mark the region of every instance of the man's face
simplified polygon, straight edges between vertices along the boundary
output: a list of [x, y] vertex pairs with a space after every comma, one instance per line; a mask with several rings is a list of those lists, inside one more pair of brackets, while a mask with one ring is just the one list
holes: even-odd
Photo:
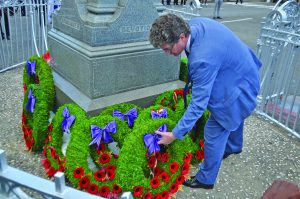
[[160, 48], [167, 54], [176, 56], [180, 55], [185, 48], [186, 46], [187, 41], [187, 37], [182, 33], [180, 36], [180, 37], [177, 43], [171, 44], [166, 44], [168, 43], [163, 44]]

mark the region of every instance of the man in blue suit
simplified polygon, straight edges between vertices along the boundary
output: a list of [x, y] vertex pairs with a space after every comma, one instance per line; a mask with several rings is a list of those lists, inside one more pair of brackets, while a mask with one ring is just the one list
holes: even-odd
[[222, 160], [231, 154], [237, 154], [242, 151], [243, 143], [243, 131], [244, 121], [252, 112], [256, 106], [256, 98], [258, 94], [260, 86], [259, 79], [259, 70], [261, 63], [252, 51], [231, 31], [219, 22], [205, 18], [193, 18], [188, 24], [181, 18], [173, 14], [169, 14], [158, 17], [152, 25], [150, 32], [150, 41], [153, 46], [163, 50], [168, 54], [179, 56], [184, 50], [188, 58], [188, 79], [192, 81], [192, 99], [185, 112], [174, 129], [170, 132], [165, 133], [155, 132], [161, 136], [160, 144], [169, 144], [176, 139], [182, 140], [187, 133], [191, 131], [196, 122], [201, 116], [207, 107], [211, 114], [205, 126], [204, 133], [204, 160], [199, 169], [198, 173], [190, 179], [185, 181], [184, 185], [193, 188], [198, 188], [213, 189]]

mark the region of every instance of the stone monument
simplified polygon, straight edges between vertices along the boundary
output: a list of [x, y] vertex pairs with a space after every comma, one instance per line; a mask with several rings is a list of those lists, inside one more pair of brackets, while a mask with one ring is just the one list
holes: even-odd
[[179, 72], [179, 58], [167, 56], [159, 49], [154, 49], [148, 41], [149, 31], [152, 23], [158, 16], [158, 3], [153, 3], [153, 0], [68, 0], [62, 2], [61, 9], [53, 15], [54, 28], [48, 34], [48, 40], [50, 52], [56, 63], [54, 66], [54, 78], [57, 90], [57, 106], [73, 101], [83, 108], [90, 115], [98, 114], [100, 110], [107, 106], [119, 103], [128, 102], [134, 103], [143, 107], [149, 106], [157, 95], [168, 90], [183, 87], [183, 82], [178, 80]]

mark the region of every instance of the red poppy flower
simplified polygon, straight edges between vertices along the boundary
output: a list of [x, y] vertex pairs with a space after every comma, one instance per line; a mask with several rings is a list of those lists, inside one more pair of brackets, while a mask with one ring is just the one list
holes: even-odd
[[199, 161], [203, 160], [204, 158], [204, 151], [197, 150], [195, 154], [195, 158]]
[[179, 186], [176, 184], [172, 184], [170, 187], [170, 192], [172, 193], [176, 193], [178, 190]]
[[154, 156], [151, 156], [148, 160], [148, 164], [150, 168], [153, 168], [155, 166], [156, 160]]
[[114, 193], [118, 194], [122, 192], [122, 188], [116, 184], [114, 184], [113, 187], [113, 193]]
[[99, 159], [99, 162], [103, 164], [108, 163], [110, 160], [110, 155], [108, 154], [102, 154]]
[[32, 137], [32, 140], [28, 138], [24, 140], [26, 140], [26, 142], [25, 142], [27, 150], [29, 150], [30, 151], [34, 144], [34, 140]]
[[98, 192], [98, 186], [95, 184], [90, 184], [88, 187], [87, 192], [88, 190], [88, 193], [96, 195]]
[[204, 140], [200, 140], [200, 144], [199, 142], [201, 148], [204, 149]]
[[50, 161], [47, 159], [42, 159], [41, 163], [45, 169], [49, 169], [49, 168], [51, 165]]
[[23, 84], [23, 88], [24, 94], [27, 90], [27, 88], [26, 84]]
[[106, 167], [106, 171], [110, 171], [108, 170], [115, 171], [116, 170], [116, 166], [112, 165], [110, 165]]
[[161, 170], [157, 165], [154, 169], [154, 176], [158, 176], [164, 171], [162, 170]]
[[141, 186], [136, 186], [135, 188], [134, 186], [133, 195], [135, 197], [140, 197], [143, 191], [143, 187]]
[[184, 89], [178, 89], [174, 90], [174, 93], [176, 93], [176, 95], [181, 95], [183, 98]]
[[192, 154], [191, 153], [187, 153], [184, 157], [184, 162], [186, 163], [190, 163], [190, 162], [192, 159]]
[[183, 175], [184, 175], [188, 174], [190, 167], [190, 165], [188, 163], [184, 163], [181, 169], [182, 176]]
[[81, 167], [79, 167], [75, 169], [73, 173], [73, 176], [76, 178], [81, 178], [84, 174], [84, 169]]
[[49, 177], [55, 176], [54, 175], [57, 171], [52, 167], [48, 168], [50, 169], [46, 169], [46, 173], [48, 176]]
[[99, 191], [100, 196], [105, 197], [107, 197], [110, 191], [108, 186], [102, 186]]
[[149, 192], [148, 192], [144, 194], [143, 199], [152, 199], [152, 194]]
[[156, 152], [155, 155], [156, 158], [159, 162], [161, 159], [161, 153], [160, 152]]
[[163, 192], [162, 190], [161, 196], [162, 194], [162, 199], [169, 199], [170, 194], [169, 193], [168, 191], [164, 190]]
[[104, 181], [106, 175], [104, 171], [105, 170], [98, 170], [98, 171], [94, 173], [94, 176], [97, 181]]
[[22, 124], [24, 124], [25, 126], [26, 122], [26, 117], [23, 111], [22, 113]]
[[28, 127], [27, 130], [27, 134], [29, 140], [32, 136], [32, 129]]
[[150, 184], [152, 188], [156, 188], [160, 186], [160, 180], [156, 177], [155, 177], [151, 179]]
[[46, 144], [50, 143], [49, 142], [49, 136], [46, 136], [45, 143]]
[[49, 62], [51, 58], [50, 56], [50, 52], [46, 52], [42, 57], [46, 62]]
[[82, 178], [81, 178], [79, 182], [79, 187], [83, 189], [85, 189], [89, 186], [90, 182], [89, 178], [86, 176]]
[[172, 162], [169, 166], [170, 171], [173, 173], [175, 173], [178, 169], [179, 166], [177, 162]]
[[160, 194], [155, 194], [153, 198], [154, 199], [162, 199], [162, 195]]
[[119, 155], [115, 154], [113, 154], [113, 157], [116, 159], [118, 159]]
[[107, 169], [106, 174], [109, 180], [113, 180], [115, 177], [115, 172], [112, 170], [108, 170]]
[[51, 157], [54, 159], [56, 159], [56, 152], [54, 147], [52, 146], [47, 147], [50, 149]]
[[162, 156], [161, 161], [163, 162], [167, 162], [169, 159], [169, 154], [167, 153], [163, 153]]
[[180, 185], [184, 183], [185, 179], [184, 176], [178, 176], [176, 179], [176, 184]]
[[169, 174], [166, 172], [162, 172], [159, 177], [165, 182], [167, 182], [165, 183], [169, 182], [170, 178]]
[[104, 153], [105, 149], [105, 144], [102, 143], [98, 146], [100, 147], [96, 147], [96, 152], [99, 153], [97, 154]]
[[53, 124], [51, 123], [48, 127], [48, 132], [51, 132], [53, 129]]
[[58, 170], [58, 171], [63, 172], [64, 172], [65, 169], [63, 165], [61, 164], [60, 163]]

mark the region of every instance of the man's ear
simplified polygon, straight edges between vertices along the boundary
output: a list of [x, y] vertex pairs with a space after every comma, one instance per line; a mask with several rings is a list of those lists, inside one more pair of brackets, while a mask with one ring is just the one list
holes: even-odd
[[185, 39], [186, 37], [187, 36], [183, 33], [180, 34], [180, 39]]

